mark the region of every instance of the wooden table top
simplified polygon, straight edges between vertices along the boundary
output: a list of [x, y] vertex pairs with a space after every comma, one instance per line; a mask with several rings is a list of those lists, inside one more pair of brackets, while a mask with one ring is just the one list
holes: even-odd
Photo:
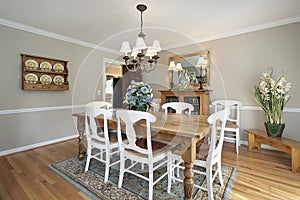
[[[209, 133], [209, 124], [207, 121], [208, 116], [199, 115], [195, 115], [181, 114], [171, 113], [165, 114], [165, 112], [151, 112], [155, 117], [156, 115], [156, 121], [157, 122], [151, 123], [151, 130], [155, 132], [166, 132], [170, 134], [183, 137], [194, 138], [202, 138]], [[114, 123], [116, 124], [117, 120], [115, 116], [116, 111], [114, 108], [112, 118], [108, 119], [108, 122], [111, 126], [113, 122]], [[78, 117], [84, 117], [85, 113], [81, 112], [82, 113], [73, 113], [73, 116]]]

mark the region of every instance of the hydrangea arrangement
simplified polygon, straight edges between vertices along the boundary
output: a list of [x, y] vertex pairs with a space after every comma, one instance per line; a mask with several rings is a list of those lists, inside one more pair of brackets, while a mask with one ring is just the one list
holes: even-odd
[[287, 82], [287, 78], [283, 74], [276, 80], [273, 79], [273, 68], [269, 67], [267, 72], [262, 74], [264, 75], [259, 79], [258, 86], [254, 86], [254, 95], [258, 104], [259, 104], [265, 113], [266, 123], [273, 124], [282, 124], [282, 115], [284, 107], [290, 98], [290, 94], [289, 96], [288, 93], [291, 87], [291, 83]]
[[127, 89], [124, 103], [128, 106], [129, 109], [133, 109], [141, 111], [147, 111], [150, 109], [152, 100], [153, 100], [153, 95], [151, 86], [142, 82], [135, 82], [133, 79]]

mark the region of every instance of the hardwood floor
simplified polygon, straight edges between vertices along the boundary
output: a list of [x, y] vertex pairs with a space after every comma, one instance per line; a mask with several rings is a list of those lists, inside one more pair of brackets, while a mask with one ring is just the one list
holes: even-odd
[[[14, 154], [0, 157], [0, 200], [6, 200], [49, 199], [89, 199], [85, 194], [59, 176], [48, 168], [48, 164], [58, 161], [71, 156], [77, 153], [77, 139], [64, 142]], [[223, 153], [223, 163], [237, 167], [237, 172], [231, 194], [231, 199], [268, 199], [272, 200], [279, 199], [284, 199], [291, 200], [300, 199], [300, 169], [295, 173], [291, 173], [291, 160], [289, 155], [279, 151], [269, 150], [264, 149], [261, 151], [254, 150], [250, 152], [247, 151], [247, 146], [241, 146], [240, 153], [237, 157], [235, 153], [234, 145], [229, 143], [225, 143]]]

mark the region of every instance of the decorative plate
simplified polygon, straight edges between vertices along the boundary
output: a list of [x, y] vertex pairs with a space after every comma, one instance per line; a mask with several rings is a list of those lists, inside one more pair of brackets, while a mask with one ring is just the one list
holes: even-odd
[[51, 76], [45, 74], [40, 77], [40, 82], [43, 84], [51, 84], [52, 80]]
[[64, 71], [64, 67], [61, 63], [57, 63], [53, 66], [53, 70], [57, 72], [63, 72]]
[[54, 77], [53, 80], [54, 84], [58, 85], [62, 85], [64, 82], [64, 77], [58, 75]]
[[48, 62], [45, 61], [45, 62], [40, 63], [40, 69], [46, 71], [50, 71], [52, 69], [52, 65]]
[[38, 79], [37, 75], [32, 73], [29, 73], [25, 75], [25, 82], [28, 84], [33, 84], [37, 83]]
[[35, 60], [31, 59], [27, 60], [25, 62], [26, 69], [32, 69], [33, 70], [38, 68], [38, 64]]

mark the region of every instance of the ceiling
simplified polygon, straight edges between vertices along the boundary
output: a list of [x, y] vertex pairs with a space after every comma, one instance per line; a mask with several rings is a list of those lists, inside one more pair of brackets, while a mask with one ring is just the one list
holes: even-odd
[[[154, 39], [159, 39], [163, 49], [168, 49], [188, 44], [220, 38], [238, 34], [277, 26], [300, 21], [300, 0], [294, 0], [209, 0], [145, 0], [143, 1], [148, 7], [143, 16], [144, 22], [144, 32], [146, 35], [146, 42], [149, 46]], [[1, 24], [15, 27], [17, 26], [27, 30], [34, 29], [32, 32], [38, 32], [51, 35], [59, 38], [89, 46], [96, 45], [114, 50], [118, 53], [122, 40], [128, 40], [132, 46], [135, 42], [140, 26], [140, 13], [136, 9], [136, 5], [142, 2], [137, 0], [53, 0], [49, 1], [45, 0], [28, 0], [24, 1], [16, 0], [0, 0], [1, 4], [0, 9], [0, 20]]]

